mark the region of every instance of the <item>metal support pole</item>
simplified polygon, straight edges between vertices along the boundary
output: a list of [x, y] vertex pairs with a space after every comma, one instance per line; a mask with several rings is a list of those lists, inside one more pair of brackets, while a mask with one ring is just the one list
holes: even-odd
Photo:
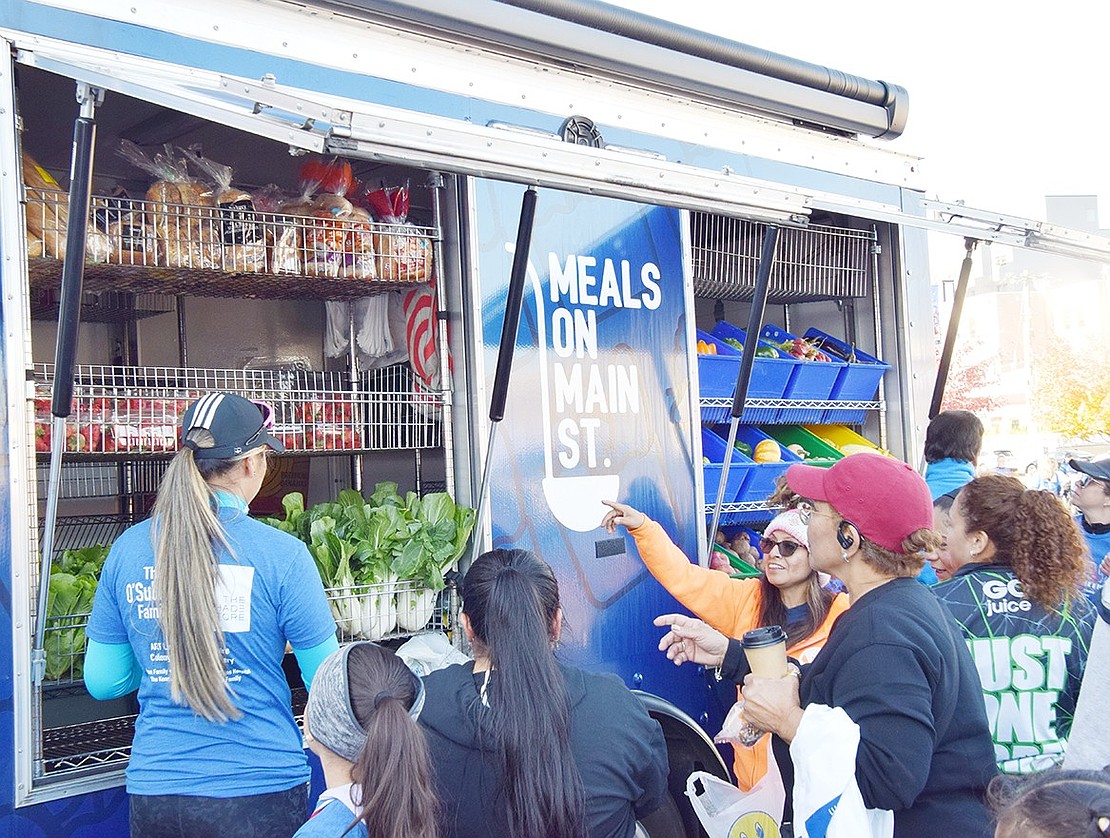
[[[874, 330], [876, 353], [880, 352], [883, 345], [882, 320], [879, 274], [879, 258], [881, 254], [881, 246], [878, 242], [877, 228], [872, 227], [871, 267], [872, 295]], [[879, 446], [885, 450], [888, 446], [888, 434], [885, 396], [881, 384], [876, 394], [880, 405], [878, 418], [879, 428]], [[855, 346], [854, 324], [851, 346]]]
[[779, 231], [777, 226], [768, 226], [765, 233], [757, 274], [740, 367], [734, 392], [729, 435], [725, 451], [725, 456], [708, 538], [707, 555], [712, 556], [721, 510], [726, 482], [732, 459], [739, 420], [743, 412], [759, 339], [762, 328]]
[[931, 421], [940, 412], [952, 358], [973, 261], [972, 256], [978, 241], [970, 238], [965, 238], [965, 256], [962, 263], [941, 355], [928, 416]]
[[537, 193], [534, 187], [528, 187], [523, 196], [507, 296], [489, 414], [490, 424], [485, 463], [477, 499], [472, 551], [475, 555], [481, 541], [482, 515], [488, 488], [490, 473], [489, 465], [493, 450], [497, 427], [504, 415], [508, 387], [518, 330], [526, 276], [526, 271], [536, 207]]
[[33, 683], [40, 689], [45, 672], [44, 636], [52, 558], [57, 518], [62, 460], [65, 446], [66, 420], [70, 414], [74, 388], [74, 371], [77, 349], [88, 221], [90, 209], [93, 162], [96, 132], [95, 109], [103, 100], [103, 91], [80, 82], [77, 86], [77, 100], [81, 109], [75, 122], [70, 177], [65, 256], [63, 263], [53, 387], [51, 455], [41, 556], [38, 598], [31, 663]]
[[[349, 348], [348, 357], [348, 385], [354, 404], [358, 404], [360, 392], [359, 385], [359, 372], [356, 339], [357, 329], [354, 318], [354, 302], [347, 303]], [[350, 468], [351, 486], [356, 491], [362, 492], [363, 478], [363, 457], [359, 454], [353, 454], [349, 460]], [[353, 411], [352, 416], [357, 415], [357, 411]]]
[[448, 322], [446, 284], [447, 278], [444, 267], [443, 228], [443, 214], [442, 204], [446, 190], [445, 175], [436, 171], [429, 176], [428, 182], [432, 192], [432, 221], [437, 235], [433, 241], [434, 277], [429, 277], [429, 281], [433, 281], [436, 304], [435, 336], [440, 366], [439, 396], [443, 400], [440, 421], [444, 459], [446, 491], [454, 498], [456, 494], [454, 483], [454, 452], [452, 404], [453, 383], [451, 378], [449, 348], [447, 329]]

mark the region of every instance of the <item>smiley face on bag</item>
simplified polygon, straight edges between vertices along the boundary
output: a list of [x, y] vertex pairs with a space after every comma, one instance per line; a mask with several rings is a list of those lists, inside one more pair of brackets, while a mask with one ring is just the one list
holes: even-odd
[[780, 828], [775, 818], [764, 812], [751, 812], [741, 817], [734, 823], [729, 832], [729, 838], [780, 838]]

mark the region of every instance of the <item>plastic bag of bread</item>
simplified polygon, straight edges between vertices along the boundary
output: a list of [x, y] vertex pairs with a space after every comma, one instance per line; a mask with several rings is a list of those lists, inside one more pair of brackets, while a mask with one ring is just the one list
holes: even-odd
[[154, 176], [156, 180], [147, 191], [146, 200], [151, 203], [150, 216], [159, 244], [162, 266], [178, 268], [217, 268], [221, 266], [221, 247], [213, 189], [190, 178], [185, 160], [177, 156], [171, 146], [167, 144], [164, 151], [149, 156], [133, 143], [121, 139], [119, 153], [125, 159]]
[[232, 187], [232, 168], [202, 156], [190, 149], [181, 149], [187, 158], [214, 183], [214, 198], [220, 217], [219, 232], [222, 248], [223, 268], [227, 271], [256, 273], [266, 271], [266, 245], [264, 229], [256, 216], [253, 195]]
[[121, 190], [111, 197], [93, 197], [92, 215], [94, 225], [104, 238], [107, 254], [105, 260], [97, 260], [92, 253], [93, 245], [91, 238], [88, 243], [89, 258], [95, 261], [108, 261], [114, 264], [157, 266], [158, 252], [158, 243], [154, 228], [145, 209], [144, 202], [133, 200]]
[[[65, 259], [68, 210], [68, 196], [54, 178], [37, 164], [31, 156], [24, 152], [21, 161], [26, 194], [26, 222], [29, 258], [43, 257]], [[93, 225], [86, 231], [86, 255], [88, 260], [94, 262], [107, 261], [110, 249], [107, 237]]]
[[409, 206], [409, 190], [407, 186], [361, 192], [362, 201], [377, 221], [381, 222], [376, 228], [373, 244], [377, 257], [378, 279], [402, 282], [419, 282], [429, 280], [432, 275], [432, 246], [430, 238], [419, 229], [407, 221]]
[[349, 219], [345, 254], [340, 269], [340, 276], [355, 279], [371, 280], [377, 278], [377, 262], [374, 247], [374, 226], [368, 212], [360, 207], [354, 207]]
[[311, 197], [304, 195], [297, 198], [290, 198], [276, 184], [270, 184], [255, 192], [255, 210], [263, 214], [265, 235], [268, 252], [268, 264], [270, 272], [276, 274], [301, 274], [301, 256], [302, 232], [296, 216], [307, 211], [311, 204]]
[[339, 158], [310, 158], [302, 165], [299, 179], [303, 198], [320, 192], [309, 204], [286, 208], [301, 217], [304, 274], [311, 276], [339, 277], [348, 253], [349, 220], [355, 208], [345, 197], [354, 184], [350, 164]]
[[304, 229], [304, 273], [309, 276], [339, 277], [347, 257], [350, 223], [355, 207], [344, 197], [337, 194], [325, 193], [317, 196], [313, 202], [308, 216], [303, 219]]
[[44, 243], [42, 239], [34, 236], [29, 230], [26, 234], [26, 249], [28, 258], [39, 258], [44, 256]]
[[37, 249], [38, 255], [60, 259], [64, 258], [66, 227], [68, 212], [67, 197], [57, 182], [27, 153], [22, 154], [22, 169], [26, 198], [26, 226], [28, 237], [42, 243]]

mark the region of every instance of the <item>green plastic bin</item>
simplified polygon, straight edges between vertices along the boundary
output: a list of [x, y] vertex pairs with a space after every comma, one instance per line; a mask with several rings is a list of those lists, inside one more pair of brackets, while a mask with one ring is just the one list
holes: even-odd
[[845, 455], [841, 452], [824, 440], [802, 427], [795, 425], [767, 425], [759, 427], [762, 431], [773, 438], [784, 447], [795, 444], [800, 445], [810, 456], [804, 460], [804, 464], [825, 468], [830, 467]]

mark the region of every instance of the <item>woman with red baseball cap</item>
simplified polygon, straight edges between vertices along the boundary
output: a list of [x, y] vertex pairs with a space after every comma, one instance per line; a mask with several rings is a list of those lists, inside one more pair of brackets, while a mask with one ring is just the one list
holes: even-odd
[[[993, 747], [982, 702], [979, 678], [958, 626], [932, 593], [915, 578], [938, 539], [932, 528], [932, 502], [925, 482], [909, 465], [884, 456], [860, 453], [847, 456], [828, 469], [793, 464], [786, 473], [788, 487], [804, 499], [800, 509], [807, 524], [811, 566], [839, 578], [847, 588], [852, 607], [839, 616], [823, 649], [799, 678], [769, 679], [748, 675], [744, 681], [745, 717], [754, 725], [792, 743], [801, 728], [820, 724], [817, 705], [842, 709], [859, 728], [854, 778], [866, 808], [894, 811], [894, 838], [952, 835], [967, 838], [991, 835], [991, 817], [983, 801], [987, 784], [996, 773]], [[706, 626], [674, 623], [660, 646], [682, 641], [686, 658], [702, 664], [725, 660], [725, 643]], [[822, 765], [794, 765], [796, 775], [821, 773]]]

